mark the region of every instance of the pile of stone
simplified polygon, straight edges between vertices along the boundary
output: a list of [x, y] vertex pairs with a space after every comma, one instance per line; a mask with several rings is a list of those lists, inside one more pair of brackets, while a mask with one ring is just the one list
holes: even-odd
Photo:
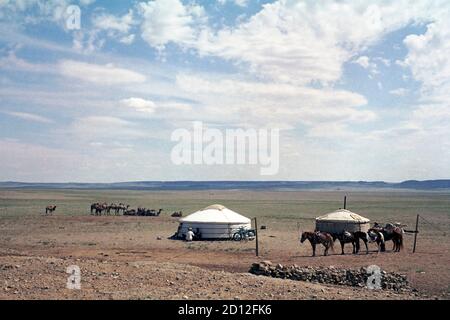
[[[338, 285], [343, 285], [355, 287], [367, 287], [369, 277], [374, 273], [364, 267], [357, 269], [353, 269], [329, 267], [301, 267], [296, 265], [288, 266], [284, 266], [280, 264], [275, 265], [268, 261], [253, 264], [249, 272], [256, 275], [260, 275], [278, 278], [295, 280], [316, 283]], [[399, 292], [402, 291], [415, 291], [410, 286], [406, 275], [383, 271], [381, 270], [380, 274], [381, 278], [381, 289], [392, 290]], [[376, 283], [374, 281], [370, 283]]]

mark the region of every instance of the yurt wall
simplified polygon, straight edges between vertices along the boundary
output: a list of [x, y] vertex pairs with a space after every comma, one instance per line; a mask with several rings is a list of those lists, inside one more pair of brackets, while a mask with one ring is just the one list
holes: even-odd
[[356, 223], [352, 222], [334, 221], [336, 222], [330, 221], [316, 221], [316, 230], [325, 232], [334, 233], [341, 233], [345, 231], [353, 232], [358, 231], [362, 231], [366, 232], [370, 229], [370, 224], [368, 223]]
[[184, 222], [180, 224], [180, 228], [179, 233], [184, 236], [190, 226], [194, 232], [200, 232], [202, 239], [228, 239], [232, 237], [234, 233], [238, 231], [240, 227], [247, 229], [251, 228], [251, 224], [224, 224], [204, 223], [188, 222]]

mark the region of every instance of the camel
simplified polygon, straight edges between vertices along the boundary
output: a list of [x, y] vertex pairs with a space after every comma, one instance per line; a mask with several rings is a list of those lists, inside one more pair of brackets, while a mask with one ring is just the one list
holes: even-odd
[[52, 205], [54, 206], [47, 206], [46, 208], [46, 212], [44, 213], [52, 215], [55, 210], [56, 210], [56, 206]]
[[95, 214], [96, 216], [101, 215], [102, 215], [102, 212], [107, 210], [108, 206], [106, 203], [101, 204], [97, 203], [94, 208], [95, 208]]
[[163, 209], [161, 209], [161, 208], [157, 211], [153, 209], [147, 210], [146, 213], [147, 216], [159, 216]]
[[182, 217], [183, 215], [182, 211], [176, 211], [172, 213], [171, 216], [172, 217]]
[[126, 209], [123, 214], [123, 215], [130, 216], [134, 216], [136, 215], [136, 211], [135, 209], [131, 209], [131, 210]]
[[130, 205], [126, 205], [122, 203], [119, 203], [117, 211], [117, 212], [119, 215], [121, 210], [122, 210], [122, 214], [126, 215], [125, 214], [125, 212], [128, 210], [129, 206]]
[[90, 209], [90, 213], [93, 214], [95, 212], [96, 208], [99, 204], [100, 203], [93, 203], [92, 205], [91, 203]]
[[108, 206], [106, 211], [109, 216], [110, 214], [112, 209], [113, 211], [114, 209], [116, 216], [117, 214], [117, 205], [113, 203], [114, 204], [111, 204]]

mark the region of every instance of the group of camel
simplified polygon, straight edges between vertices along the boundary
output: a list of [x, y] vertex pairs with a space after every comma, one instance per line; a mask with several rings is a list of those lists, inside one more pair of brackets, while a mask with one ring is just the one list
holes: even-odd
[[159, 209], [157, 212], [155, 209], [148, 209], [139, 207], [137, 210], [133, 209], [125, 211], [124, 215], [133, 216], [159, 216], [163, 209]]
[[111, 215], [111, 211], [112, 212], [116, 215], [120, 215], [121, 210], [123, 215], [124, 214], [128, 211], [129, 205], [126, 205], [122, 203], [120, 203], [117, 205], [113, 203], [114, 204], [100, 203], [93, 203], [90, 208], [90, 212], [92, 215], [96, 215], [96, 216], [105, 214], [106, 215]]
[[[112, 212], [115, 215], [119, 215], [121, 214], [127, 216], [159, 216], [164, 209], [154, 210], [156, 209], [150, 209], [139, 207], [136, 209], [129, 209], [130, 206], [122, 203], [117, 204], [97, 203], [92, 203], [90, 209], [91, 215], [101, 216], [102, 215], [111, 215]], [[171, 214], [171, 217], [182, 217], [182, 211], [176, 211]]]
[[353, 254], [359, 253], [360, 247], [360, 239], [364, 242], [366, 249], [366, 254], [368, 254], [368, 243], [376, 243], [378, 247], [378, 252], [386, 252], [385, 242], [393, 240], [393, 252], [399, 252], [403, 247], [403, 237], [404, 231], [401, 226], [395, 225], [388, 223], [384, 228], [377, 223], [366, 232], [362, 231], [351, 232], [345, 231], [339, 234], [335, 234], [319, 231], [310, 232], [306, 231], [301, 234], [300, 241], [302, 243], [307, 240], [309, 241], [312, 247], [313, 254], [311, 255], [315, 256], [316, 248], [316, 244], [322, 244], [325, 248], [324, 253], [325, 257], [328, 253], [329, 249], [334, 250], [334, 241], [339, 240], [341, 247], [341, 254], [344, 255], [344, 247], [346, 243], [351, 243], [353, 247]]
[[[90, 205], [90, 214], [95, 216], [108, 215], [114, 214], [116, 216], [121, 214], [127, 216], [159, 216], [164, 209], [154, 210], [156, 209], [148, 209], [140, 207], [136, 209], [129, 209], [130, 206], [122, 203], [116, 204], [99, 203], [97, 202]], [[52, 215], [56, 209], [56, 205], [50, 205], [45, 208], [45, 215]], [[183, 217], [182, 211], [176, 211], [171, 214], [171, 217]]]

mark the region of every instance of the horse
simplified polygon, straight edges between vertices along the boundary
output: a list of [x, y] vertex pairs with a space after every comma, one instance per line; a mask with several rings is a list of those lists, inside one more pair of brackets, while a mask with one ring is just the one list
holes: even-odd
[[379, 245], [380, 246], [379, 251], [386, 252], [385, 243], [387, 241], [393, 241], [393, 247], [392, 251], [396, 252], [400, 252], [403, 247], [403, 234], [404, 232], [402, 228], [395, 226], [391, 224], [387, 224], [386, 227], [381, 227], [377, 224], [375, 224], [374, 227], [369, 230], [369, 232], [378, 233], [380, 238], [382, 235], [382, 241], [377, 241], [377, 243], [380, 242]]
[[342, 233], [338, 234], [335, 233], [331, 235], [333, 236], [333, 241], [337, 241], [335, 240], [338, 239], [341, 245], [342, 255], [344, 255], [345, 254], [344, 249], [345, 244], [347, 243], [351, 243], [353, 247], [352, 254], [357, 254], [358, 253], [360, 249], [360, 245], [359, 240], [361, 239], [365, 243], [366, 249], [366, 254], [368, 253], [367, 238], [367, 236], [365, 232], [358, 231], [354, 232], [344, 231]]
[[393, 247], [392, 251], [396, 252], [400, 252], [403, 247], [403, 231], [400, 227], [395, 227], [390, 230], [385, 228], [381, 231], [384, 237], [385, 241], [393, 240]]
[[333, 252], [334, 250], [333, 244], [334, 244], [333, 238], [331, 234], [324, 232], [317, 231], [315, 232], [310, 232], [304, 231], [301, 236], [300, 243], [302, 243], [306, 240], [310, 240], [309, 241], [312, 247], [313, 252], [312, 256], [314, 257], [315, 256], [316, 246], [318, 244], [322, 244], [325, 248], [324, 252], [324, 256], [327, 256], [329, 248], [330, 250], [330, 247]]
[[375, 228], [372, 228], [368, 230], [367, 235], [369, 242], [376, 242], [378, 247], [378, 252], [384, 252], [385, 250], [385, 241], [384, 234], [380, 231]]
[[56, 206], [47, 206], [46, 208], [46, 212], [44, 213], [49, 214], [47, 213], [54, 214], [52, 213], [56, 210]]

